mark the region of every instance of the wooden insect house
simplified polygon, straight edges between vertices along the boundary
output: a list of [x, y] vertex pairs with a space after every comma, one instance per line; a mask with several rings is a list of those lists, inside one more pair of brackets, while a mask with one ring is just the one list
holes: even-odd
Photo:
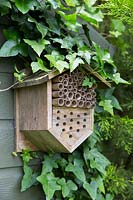
[[[46, 75], [39, 75], [35, 78], [31, 78], [26, 80], [22, 83], [17, 86], [16, 91], [16, 122], [17, 150], [20, 150], [29, 144], [28, 140], [37, 147], [37, 149], [45, 151], [64, 152], [72, 152], [92, 133], [93, 129], [93, 122], [94, 108], [96, 101], [96, 94], [93, 88], [87, 88], [82, 86], [82, 82], [84, 78], [84, 74], [77, 70], [71, 73], [68, 71], [61, 74], [57, 72], [52, 72]], [[29, 140], [24, 139], [23, 135], [28, 139]]]

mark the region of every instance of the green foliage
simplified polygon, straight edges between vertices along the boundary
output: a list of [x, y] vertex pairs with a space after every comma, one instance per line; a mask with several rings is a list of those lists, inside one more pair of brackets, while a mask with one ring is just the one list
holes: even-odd
[[99, 117], [98, 120], [98, 124], [102, 133], [102, 135], [103, 139], [108, 140], [112, 140], [112, 141], [117, 148], [122, 149], [124, 149], [129, 155], [133, 150], [133, 119], [128, 118], [127, 116], [125, 117], [120, 117], [117, 115], [118, 116], [108, 117]]
[[[98, 143], [99, 137], [95, 133], [82, 145], [81, 149], [76, 150], [73, 154], [45, 154], [44, 159], [42, 165], [42, 170], [40, 174], [36, 179], [42, 186], [47, 200], [51, 200], [53, 197], [59, 199], [83, 199], [85, 194], [86, 199], [98, 200], [98, 196], [101, 194], [103, 200], [107, 199], [105, 193], [104, 183], [103, 180], [106, 174], [106, 168], [110, 163], [99, 151], [96, 147], [97, 141]], [[25, 174], [22, 181], [22, 191], [31, 186], [31, 183], [35, 184], [34, 179], [36, 174], [27, 166], [23, 165], [26, 167]], [[27, 162], [32, 157], [29, 155], [29, 151], [24, 151], [22, 154], [23, 160]]]
[[122, 174], [120, 175], [118, 170], [117, 169], [114, 165], [110, 165], [107, 169], [107, 172], [105, 180], [105, 184], [108, 192], [114, 195], [114, 196], [117, 195], [122, 194], [126, 191], [127, 187], [127, 183], [126, 183], [125, 179], [124, 179]]

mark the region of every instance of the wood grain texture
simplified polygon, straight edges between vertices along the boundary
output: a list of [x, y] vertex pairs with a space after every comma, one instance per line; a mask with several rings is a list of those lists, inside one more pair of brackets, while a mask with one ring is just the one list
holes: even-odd
[[19, 106], [19, 118], [20, 122], [19, 125], [20, 130], [47, 130], [48, 126], [47, 121], [47, 85], [45, 84], [41, 84], [43, 85], [37, 85], [33, 87], [20, 88], [22, 89], [20, 90], [18, 90]]
[[[14, 117], [13, 115], [14, 111], [13, 113], [14, 108], [13, 95], [13, 90], [11, 90], [4, 92], [0, 92], [0, 119], [13, 119]], [[11, 85], [13, 81], [13, 78], [11, 74], [5, 73], [0, 73], [0, 89], [2, 89], [7, 87]]]
[[9, 168], [5, 169], [1, 169], [0, 172], [0, 200], [45, 200], [44, 194], [42, 192], [40, 187], [38, 186], [34, 186], [26, 191], [21, 193], [20, 190], [20, 183], [22, 176], [22, 168]]

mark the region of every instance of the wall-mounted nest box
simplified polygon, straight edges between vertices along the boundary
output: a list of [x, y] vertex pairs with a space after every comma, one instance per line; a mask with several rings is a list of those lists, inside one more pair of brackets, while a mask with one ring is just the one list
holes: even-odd
[[[64, 152], [72, 152], [92, 133], [93, 129], [93, 122], [94, 108], [96, 100], [96, 94], [93, 88], [88, 89], [82, 86], [82, 82], [84, 78], [84, 74], [77, 70], [71, 73], [67, 71], [60, 74], [57, 72], [51, 72], [48, 74], [39, 75], [35, 77], [28, 79], [21, 83], [16, 87], [16, 118], [17, 152], [24, 148], [30, 145], [30, 142], [35, 145], [37, 149], [45, 151]], [[28, 140], [24, 139], [27, 138]]]

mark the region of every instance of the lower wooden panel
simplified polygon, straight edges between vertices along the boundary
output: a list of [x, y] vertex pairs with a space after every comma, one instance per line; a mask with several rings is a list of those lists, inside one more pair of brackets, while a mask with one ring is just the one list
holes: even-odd
[[22, 168], [7, 168], [3, 169], [0, 169], [0, 200], [28, 200], [32, 199], [33, 200], [45, 200], [44, 194], [39, 186], [34, 186], [29, 189], [25, 192], [20, 193], [20, 184], [22, 176]]

